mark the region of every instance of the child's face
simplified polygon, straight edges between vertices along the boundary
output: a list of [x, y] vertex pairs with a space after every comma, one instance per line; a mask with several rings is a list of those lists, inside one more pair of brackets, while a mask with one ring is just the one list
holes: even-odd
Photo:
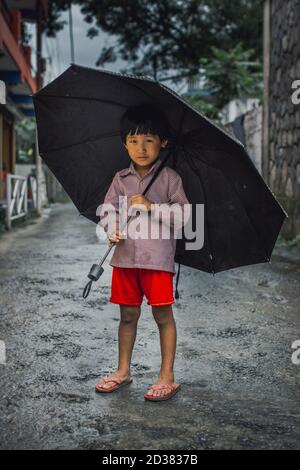
[[156, 160], [158, 155], [161, 148], [167, 146], [167, 141], [162, 141], [158, 135], [149, 133], [147, 134], [136, 134], [128, 135], [126, 139], [126, 144], [124, 144], [127, 150], [130, 157], [138, 167], [150, 167], [152, 163]]

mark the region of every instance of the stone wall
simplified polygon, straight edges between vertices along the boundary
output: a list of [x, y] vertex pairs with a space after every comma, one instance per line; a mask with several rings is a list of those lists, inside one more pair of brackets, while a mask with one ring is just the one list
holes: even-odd
[[283, 229], [283, 235], [290, 238], [300, 233], [300, 104], [293, 104], [291, 97], [293, 92], [292, 85], [293, 81], [300, 80], [300, 0], [271, 0], [270, 7], [270, 45], [269, 58], [270, 62], [269, 99], [269, 136], [268, 161], [268, 184], [289, 214], [289, 218], [285, 223]]

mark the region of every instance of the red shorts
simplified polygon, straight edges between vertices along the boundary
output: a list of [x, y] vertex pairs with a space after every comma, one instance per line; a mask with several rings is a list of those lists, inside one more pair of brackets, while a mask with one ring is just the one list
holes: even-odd
[[113, 267], [110, 302], [120, 304], [139, 306], [142, 304], [144, 294], [148, 300], [147, 304], [152, 306], [167, 305], [173, 304], [175, 301], [173, 295], [173, 273], [165, 271], [139, 268], [129, 268]]

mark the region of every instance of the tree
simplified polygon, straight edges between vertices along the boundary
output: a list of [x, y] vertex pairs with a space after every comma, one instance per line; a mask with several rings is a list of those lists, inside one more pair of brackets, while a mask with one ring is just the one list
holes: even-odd
[[[231, 0], [151, 0], [76, 0], [71, 3], [79, 5], [86, 21], [91, 25], [88, 31], [89, 38], [95, 38], [101, 30], [116, 38], [116, 42], [101, 49], [96, 65], [103, 67], [119, 58], [127, 62], [127, 67], [121, 72], [145, 75], [149, 75], [160, 81], [168, 79], [175, 84], [184, 78], [196, 76], [201, 69], [207, 84], [217, 91], [211, 96], [215, 99], [210, 103], [203, 102], [199, 96], [192, 100], [206, 106], [210, 115], [215, 116], [225, 103], [234, 97], [245, 95], [258, 96], [261, 81], [262, 59], [262, 25], [263, 19], [262, 0], [239, 0], [235, 2]], [[64, 25], [58, 14], [69, 7], [70, 2], [65, 0], [55, 0], [49, 3], [49, 18], [46, 31], [49, 36], [55, 35]]]
[[16, 135], [17, 137], [16, 142], [17, 150], [16, 155], [17, 163], [27, 163], [34, 164], [36, 151], [35, 149], [36, 143], [36, 125], [34, 119], [30, 118], [25, 118], [16, 122]]
[[[263, 73], [261, 69], [261, 63], [252, 59], [254, 55], [255, 50], [243, 50], [242, 44], [238, 43], [232, 50], [228, 51], [212, 47], [212, 57], [209, 59], [204, 58], [201, 62], [204, 70], [203, 85], [202, 89], [191, 97], [185, 97], [186, 100], [203, 111], [209, 116], [216, 119], [219, 117], [219, 111], [230, 101], [234, 98], [240, 99], [244, 99], [248, 97], [256, 97], [262, 100], [263, 78]], [[203, 98], [203, 91], [208, 91], [208, 99]]]
[[[209, 59], [212, 55], [211, 46], [226, 50], [232, 49], [238, 42], [242, 42], [246, 48], [254, 50], [254, 60], [260, 58], [262, 54], [262, 0], [240, 0], [236, 2], [229, 0], [162, 0], [94, 0], [76, 0], [71, 3], [80, 5], [85, 19], [91, 26], [88, 31], [88, 36], [92, 38], [98, 35], [100, 29], [105, 32], [116, 37], [116, 43], [102, 48], [96, 66], [103, 66], [120, 58], [129, 64], [125, 71], [146, 75], [155, 76], [159, 80], [166, 78], [172, 69], [176, 71], [175, 78], [171, 80], [175, 82], [183, 75], [192, 75], [198, 72], [202, 57]], [[48, 35], [52, 36], [65, 25], [59, 18], [59, 12], [68, 8], [70, 2], [66, 0], [55, 0], [49, 3], [49, 18], [46, 31]]]

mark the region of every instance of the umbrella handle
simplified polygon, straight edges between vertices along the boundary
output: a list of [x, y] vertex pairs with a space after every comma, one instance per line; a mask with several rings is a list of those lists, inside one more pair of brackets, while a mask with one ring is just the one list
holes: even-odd
[[92, 280], [88, 282], [85, 287], [83, 291], [83, 295], [82, 293], [83, 298], [87, 298], [89, 294], [91, 288], [92, 282]]
[[113, 242], [106, 252], [99, 264], [93, 264], [88, 275], [88, 277], [90, 280], [86, 285], [84, 288], [82, 296], [84, 297], [82, 298], [87, 298], [89, 294], [91, 289], [92, 283], [98, 280], [104, 271], [104, 269], [102, 265], [112, 248], [113, 246]]
[[[110, 242], [110, 245], [103, 257], [100, 261], [99, 264], [93, 264], [87, 277], [91, 280], [85, 286], [82, 294], [83, 298], [87, 298], [89, 294], [91, 289], [92, 283], [98, 280], [104, 271], [104, 269], [102, 266], [104, 262], [111, 250], [115, 244], [115, 242]], [[132, 215], [129, 215], [126, 222], [124, 224], [121, 229], [121, 231], [126, 227], [128, 223], [131, 216]]]
[[82, 296], [84, 297], [82, 298], [87, 298], [90, 292], [92, 284], [93, 281], [97, 281], [100, 277], [104, 271], [104, 269], [102, 266], [95, 264], [93, 264], [88, 275], [88, 277], [90, 280], [86, 285], [84, 288]]

